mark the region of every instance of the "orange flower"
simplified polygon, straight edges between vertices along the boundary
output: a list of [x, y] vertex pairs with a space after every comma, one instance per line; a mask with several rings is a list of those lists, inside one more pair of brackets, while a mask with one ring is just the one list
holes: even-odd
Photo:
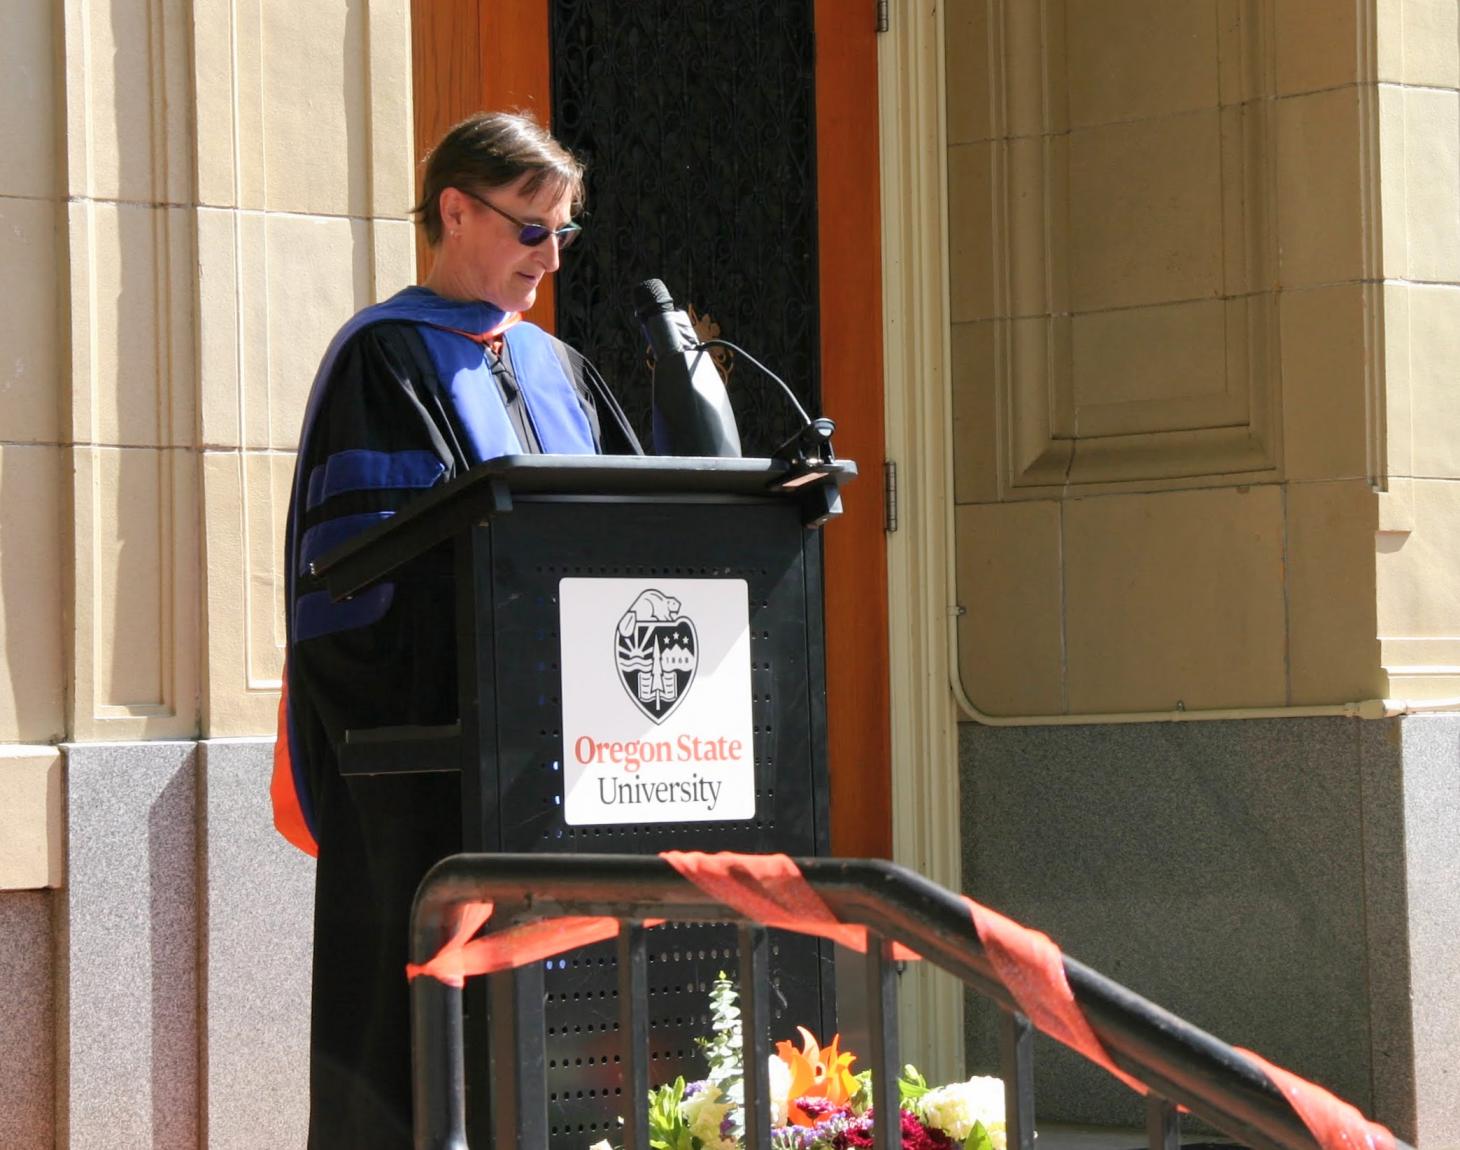
[[798, 1052], [789, 1040], [777, 1043], [777, 1054], [791, 1068], [791, 1083], [787, 1093], [788, 1106], [787, 1115], [792, 1123], [810, 1127], [815, 1121], [796, 1104], [797, 1100], [804, 1098], [823, 1098], [836, 1105], [848, 1104], [860, 1086], [849, 1068], [856, 1059], [855, 1054], [838, 1052], [839, 1035], [834, 1036], [828, 1047], [821, 1047], [806, 1028], [797, 1026], [802, 1038], [802, 1049]]

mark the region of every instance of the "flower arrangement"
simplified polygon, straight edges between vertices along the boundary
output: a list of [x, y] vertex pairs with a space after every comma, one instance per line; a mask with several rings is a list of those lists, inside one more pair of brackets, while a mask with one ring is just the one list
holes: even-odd
[[[854, 1074], [855, 1054], [840, 1049], [838, 1035], [823, 1047], [805, 1027], [798, 1027], [800, 1046], [781, 1040], [769, 1062], [773, 1150], [850, 1150], [873, 1146], [870, 1070]], [[743, 1078], [740, 1013], [734, 984], [721, 973], [711, 992], [712, 1035], [698, 1040], [710, 1066], [707, 1078], [687, 1084], [683, 1077], [649, 1092], [649, 1141], [654, 1150], [742, 1150], [744, 1137]], [[1006, 1150], [1003, 1083], [996, 1077], [974, 1077], [965, 1082], [931, 1088], [914, 1067], [905, 1066], [899, 1078], [900, 1124], [906, 1150]], [[613, 1150], [605, 1139], [588, 1150]]]

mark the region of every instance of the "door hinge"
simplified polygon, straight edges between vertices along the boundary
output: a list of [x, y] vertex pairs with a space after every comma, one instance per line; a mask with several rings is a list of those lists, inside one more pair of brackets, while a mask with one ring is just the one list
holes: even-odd
[[889, 0], [876, 0], [876, 32], [883, 33], [889, 31]]
[[898, 528], [898, 486], [897, 465], [895, 461], [887, 460], [884, 464], [884, 531], [893, 534]]

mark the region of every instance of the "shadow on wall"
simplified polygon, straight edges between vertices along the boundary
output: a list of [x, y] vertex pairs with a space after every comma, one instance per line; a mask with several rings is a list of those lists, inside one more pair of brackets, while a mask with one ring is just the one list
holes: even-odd
[[104, 186], [88, 188], [98, 217], [88, 244], [94, 292], [110, 279], [116, 286], [115, 299], [98, 298], [89, 321], [96, 336], [106, 336], [109, 318], [113, 321], [114, 345], [98, 340], [90, 357], [91, 378], [73, 378], [72, 387], [92, 390], [93, 425], [77, 431], [78, 455], [86, 451], [91, 460], [77, 460], [77, 500], [87, 502], [95, 527], [92, 539], [77, 538], [77, 566], [91, 562], [95, 576], [78, 590], [92, 601], [77, 608], [79, 618], [95, 612], [91, 636], [78, 636], [78, 649], [93, 651], [91, 681], [79, 699], [94, 698], [94, 708], [121, 707], [143, 715], [168, 704], [166, 669], [171, 665], [171, 496], [169, 444], [192, 442], [192, 428], [173, 427], [174, 387], [191, 385], [193, 373], [171, 359], [174, 293], [189, 289], [169, 279], [174, 234], [167, 217], [172, 151], [168, 135], [177, 126], [174, 116], [164, 112], [175, 54], [153, 43], [170, 29], [153, 26], [162, 19], [110, 4], [116, 157], [115, 193]]
[[61, 579], [61, 452], [50, 446], [11, 445], [0, 446], [0, 614], [3, 627], [5, 664], [0, 687], [9, 697], [0, 701], [0, 724], [9, 716], [7, 739], [39, 744], [59, 743], [66, 735], [62, 680]]
[[149, 900], [148, 931], [150, 950], [151, 1067], [151, 1131], [155, 1147], [190, 1147], [197, 1144], [199, 1089], [198, 1009], [199, 1005], [198, 920], [196, 897], [188, 893], [196, 889], [194, 826], [197, 787], [195, 756], [189, 755], [183, 767], [175, 772], [153, 802], [147, 816]]

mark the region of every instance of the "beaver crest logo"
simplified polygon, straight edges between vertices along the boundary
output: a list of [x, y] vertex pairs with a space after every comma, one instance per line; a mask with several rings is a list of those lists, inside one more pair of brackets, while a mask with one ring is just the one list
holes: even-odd
[[682, 614], [680, 600], [654, 589], [645, 589], [618, 621], [615, 638], [615, 656], [620, 679], [630, 697], [644, 714], [657, 724], [661, 723], [677, 708], [694, 680], [698, 659], [697, 634], [692, 620]]

